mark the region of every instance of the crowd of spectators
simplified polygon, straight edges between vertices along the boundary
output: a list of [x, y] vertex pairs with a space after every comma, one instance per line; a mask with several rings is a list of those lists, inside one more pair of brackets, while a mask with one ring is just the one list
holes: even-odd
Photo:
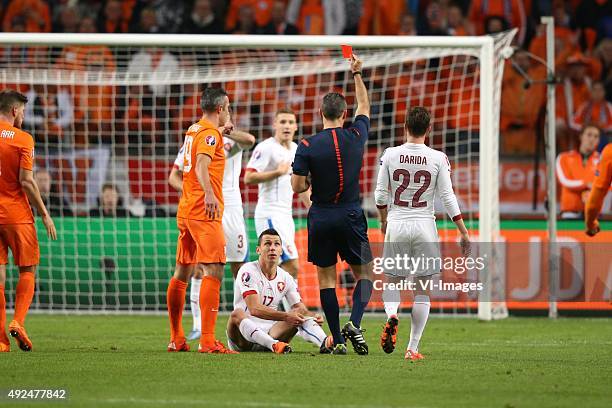
[[[556, 23], [556, 63], [561, 81], [557, 88], [557, 127], [561, 148], [572, 147], [582, 124], [595, 122], [607, 133], [612, 126], [610, 104], [612, 77], [612, 2], [599, 0], [309, 0], [193, 0], [185, 1], [163, 0], [13, 0], [0, 2], [0, 14], [4, 31], [86, 33], [280, 34], [434, 35], [458, 36], [493, 33], [516, 27], [520, 30], [514, 44], [526, 52], [518, 52], [506, 69], [503, 85], [502, 121], [502, 153], [507, 154], [529, 154], [535, 150], [541, 132], [545, 90], [541, 85], [526, 87], [524, 73], [536, 81], [545, 78], [545, 68], [529, 55], [545, 58], [545, 33], [540, 21], [541, 15], [554, 15]], [[29, 127], [44, 128], [50, 143], [57, 143], [73, 125], [76, 144], [109, 141], [109, 126], [119, 130], [123, 124], [128, 130], [124, 138], [131, 140], [134, 132], [149, 132], [136, 138], [144, 145], [171, 142], [164, 133], [181, 126], [183, 121], [177, 119], [186, 102], [175, 98], [167, 85], [118, 90], [104, 85], [88, 86], [69, 89], [47, 87], [43, 96], [36, 86], [26, 91], [33, 102], [29, 109]], [[117, 56], [107, 47], [84, 47], [66, 46], [55, 60], [57, 68], [97, 71], [113, 71], [117, 66]], [[159, 49], [147, 49], [125, 58], [128, 72], [164, 72], [177, 70], [183, 62], [179, 55]], [[302, 84], [301, 94], [313, 93], [306, 78]], [[117, 108], [122, 114], [120, 118], [109, 116]]]
[[[502, 88], [500, 149], [503, 157], [527, 157], [542, 152], [546, 87], [541, 83], [546, 77], [546, 68], [533, 57], [546, 58], [546, 38], [540, 16], [555, 16], [556, 69], [559, 80], [556, 90], [556, 126], [559, 152], [578, 147], [580, 129], [594, 123], [601, 131], [601, 146], [607, 142], [612, 126], [612, 3], [604, 0], [216, 0], [48, 0], [0, 0], [0, 15], [3, 31], [22, 32], [102, 33], [165, 33], [188, 34], [432, 35], [455, 36], [491, 34], [516, 27], [519, 31], [514, 43], [517, 50], [505, 69]], [[147, 154], [157, 152], [170, 155], [176, 150], [182, 129], [197, 116], [198, 84], [113, 86], [100, 83], [75, 86], [33, 85], [19, 87], [30, 99], [25, 124], [48, 146], [86, 146], [104, 142], [126, 147], [124, 153]], [[279, 107], [288, 106], [300, 112], [301, 132], [306, 135], [313, 131], [317, 122], [316, 97], [336, 88], [351, 96], [350, 82], [342, 74], [321, 75], [254, 81], [236, 81], [224, 84], [235, 102], [234, 118], [241, 127], [264, 129], [267, 118]], [[366, 75], [372, 99], [373, 132], [386, 128], [388, 133], [374, 133], [375, 138], [392, 140], [401, 136], [401, 125], [406, 109], [413, 103], [437, 104], [426, 95], [457, 87], [451, 73], [443, 81], [418, 61], [404, 67], [390, 86], [374, 71]], [[53, 65], [59, 69], [109, 73], [120, 68], [133, 73], [145, 71], [155, 74], [188, 68], [199, 63], [198, 57], [156, 48], [146, 48], [123, 56], [106, 46], [67, 46], [52, 53], [42, 49], [40, 59], [53, 54]], [[449, 140], [467, 140], [471, 135], [467, 129], [478, 129], [478, 116], [464, 113], [468, 110], [478, 111], [475, 106], [462, 103], [461, 92], [452, 94], [445, 102], [447, 121], [443, 126], [457, 131]], [[474, 65], [457, 58], [453, 60], [463, 88], [475, 78]], [[5, 49], [3, 53], [15, 53], [31, 66], [36, 66], [38, 51]], [[225, 64], [232, 64], [232, 58], [217, 58]], [[466, 153], [465, 146], [455, 153]]]
[[371, 35], [479, 35], [515, 27], [520, 29], [518, 44], [528, 46], [532, 38], [538, 36], [539, 18], [544, 15], [555, 15], [557, 22], [557, 34], [560, 39], [571, 41], [578, 33], [582, 47], [593, 47], [593, 42], [610, 35], [610, 3], [603, 0], [327, 0], [53, 0], [0, 0], [3, 31], [78, 33], [79, 22], [84, 18], [94, 19], [97, 32], [105, 33], [177, 33], [200, 34], [301, 34], [315, 35], [346, 34]]

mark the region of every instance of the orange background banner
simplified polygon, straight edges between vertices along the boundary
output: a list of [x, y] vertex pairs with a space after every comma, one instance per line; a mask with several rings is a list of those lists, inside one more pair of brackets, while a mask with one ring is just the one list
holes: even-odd
[[[589, 238], [581, 230], [571, 230], [558, 232], [558, 246], [560, 253], [560, 292], [564, 301], [559, 301], [559, 309], [574, 310], [612, 310], [612, 231], [603, 231], [594, 238]], [[547, 231], [531, 229], [505, 229], [501, 234], [506, 243], [505, 247], [505, 268], [506, 304], [510, 310], [535, 309], [548, 309], [548, 247], [546, 243]], [[301, 294], [306, 305], [310, 307], [319, 307], [319, 293], [316, 269], [303, 255], [300, 259], [299, 285]], [[478, 310], [477, 293], [464, 294], [460, 292], [455, 299], [432, 300], [432, 308]], [[338, 283], [337, 293], [341, 307], [350, 306], [352, 289], [350, 285], [342, 284], [342, 278], [351, 275], [345, 262], [339, 262], [337, 267]], [[296, 232], [296, 243], [301, 254], [307, 254], [307, 231], [303, 229]], [[383, 237], [379, 230], [370, 228], [369, 236], [372, 243], [382, 243]], [[369, 308], [379, 310], [383, 307], [379, 293], [374, 295]], [[446, 281], [457, 281], [452, 271], [442, 271], [442, 278]], [[402, 302], [402, 307], [410, 307], [411, 302]], [[439, 234], [454, 236], [451, 230], [449, 234]]]

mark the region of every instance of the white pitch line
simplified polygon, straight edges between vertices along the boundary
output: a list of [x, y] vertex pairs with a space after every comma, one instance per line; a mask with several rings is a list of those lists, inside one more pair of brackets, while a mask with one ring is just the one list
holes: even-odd
[[[306, 404], [283, 402], [267, 402], [226, 400], [222, 401], [216, 400], [216, 401], [196, 399], [181, 400], [159, 399], [124, 398], [111, 398], [107, 399], [89, 399], [86, 401], [91, 402], [107, 404], [153, 404], [177, 406], [182, 405], [219, 406], [229, 406], [234, 407], [236, 406], [251, 407], [255, 408], [260, 407], [295, 408], [309, 408], [313, 406], [312, 404]], [[318, 405], [327, 408], [388, 408], [388, 405], [370, 405], [338, 404], [334, 403], [329, 405]], [[424, 406], [406, 405], [401, 408], [429, 408]]]
[[528, 342], [509, 340], [501, 340], [497, 341], [491, 340], [493, 341], [467, 342], [449, 342], [427, 341], [427, 344], [431, 345], [452, 346], [456, 347], [461, 346], [471, 346], [469, 347], [500, 345], [515, 345], [519, 344], [524, 346], [535, 347], [563, 347], [573, 345], [603, 345], [605, 346], [612, 345], [612, 342], [608, 341], [600, 341], [596, 342], [585, 340], [567, 340], [555, 342]]

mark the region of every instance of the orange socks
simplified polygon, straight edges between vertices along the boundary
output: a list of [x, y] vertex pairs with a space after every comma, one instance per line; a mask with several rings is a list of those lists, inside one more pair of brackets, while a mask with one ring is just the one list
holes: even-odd
[[[213, 346], [215, 339], [215, 329], [220, 299], [220, 293], [221, 281], [213, 277], [207, 276], [202, 279], [202, 283], [200, 293], [200, 303], [202, 327], [202, 334], [200, 342], [203, 346]], [[170, 322], [171, 334], [172, 341], [185, 336], [182, 326], [182, 316], [185, 300], [187, 285], [188, 284], [172, 277], [167, 290], [167, 303]]]
[[184, 332], [182, 326], [182, 314], [184, 306], [186, 293], [187, 283], [172, 277], [169, 283], [167, 291], [167, 304], [169, 316], [172, 341], [179, 338], [184, 337]]
[[213, 346], [215, 339], [215, 329], [220, 299], [220, 293], [221, 281], [215, 277], [209, 276], [205, 276], [202, 280], [202, 284], [200, 292], [200, 304], [202, 324], [202, 333], [200, 343], [203, 346]]
[[24, 324], [25, 318], [30, 306], [34, 294], [35, 282], [35, 274], [32, 272], [19, 272], [19, 279], [16, 287], [15, 306], [15, 310], [14, 319], [23, 326]]
[[4, 285], [0, 285], [0, 343], [9, 344], [9, 340], [5, 330], [6, 320], [6, 304], [5, 295], [4, 291], [5, 291]]

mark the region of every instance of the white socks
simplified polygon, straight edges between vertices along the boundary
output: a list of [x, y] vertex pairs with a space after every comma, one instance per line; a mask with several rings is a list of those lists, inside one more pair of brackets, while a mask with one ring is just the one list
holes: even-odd
[[306, 341], [311, 343], [319, 347], [321, 346], [327, 336], [321, 327], [316, 323], [314, 319], [308, 318], [298, 329], [297, 335]]
[[202, 279], [192, 278], [191, 277], [190, 296], [190, 306], [192, 314], [193, 320], [193, 331], [201, 331], [201, 322], [199, 302], [200, 291]]
[[[417, 353], [419, 344], [419, 343], [427, 322], [430, 310], [430, 299], [428, 295], [415, 295], [411, 316], [411, 321], [410, 340], [407, 348]], [[383, 292], [383, 298], [385, 311], [388, 319], [393, 315], [397, 316], [400, 303], [400, 293], [399, 289], [390, 289], [387, 285]], [[397, 279], [388, 279], [388, 283], [392, 282], [396, 283]]]
[[419, 342], [427, 322], [430, 309], [430, 300], [428, 295], [417, 295], [414, 300], [411, 317], [412, 321], [411, 323], [410, 340], [407, 348], [417, 353], [418, 351]]
[[[384, 308], [388, 319], [389, 318], [394, 315], [397, 316], [400, 303], [400, 293], [399, 289], [394, 288], [390, 290], [388, 286], [385, 286], [382, 297], [384, 304]], [[386, 283], [396, 283], [401, 281], [394, 279], [388, 279]]]
[[242, 335], [247, 341], [258, 344], [272, 350], [272, 345], [279, 341], [274, 339], [266, 333], [257, 327], [256, 323], [249, 319], [245, 317], [241, 322], [239, 326], [239, 330]]

